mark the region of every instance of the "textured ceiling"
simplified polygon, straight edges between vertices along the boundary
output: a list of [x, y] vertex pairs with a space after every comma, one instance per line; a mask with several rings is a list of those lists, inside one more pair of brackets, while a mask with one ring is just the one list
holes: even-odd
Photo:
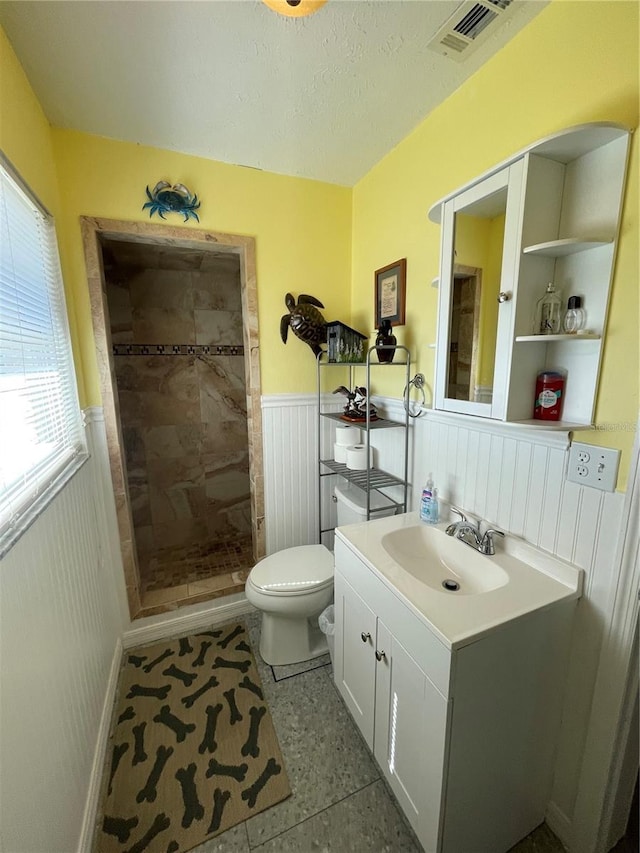
[[428, 50], [427, 42], [460, 4], [457, 0], [330, 0], [317, 14], [301, 20], [281, 17], [256, 0], [147, 0], [36, 2], [0, 2], [0, 20], [52, 125], [188, 153], [226, 162], [351, 186], [408, 134], [417, 124], [544, 7], [545, 2], [515, 0], [513, 13], [461, 64]]

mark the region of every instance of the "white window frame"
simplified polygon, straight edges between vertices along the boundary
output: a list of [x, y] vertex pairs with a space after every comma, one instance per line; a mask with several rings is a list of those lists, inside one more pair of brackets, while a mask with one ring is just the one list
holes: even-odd
[[53, 217], [21, 178], [6, 157], [0, 151], [0, 558], [8, 551], [88, 457], [71, 348], [66, 305]]

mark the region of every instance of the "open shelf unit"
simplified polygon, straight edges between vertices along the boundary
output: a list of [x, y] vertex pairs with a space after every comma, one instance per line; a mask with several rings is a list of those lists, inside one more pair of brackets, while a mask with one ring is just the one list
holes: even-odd
[[565, 238], [546, 242], [524, 247], [523, 254], [539, 255], [544, 257], [557, 258], [564, 257], [584, 251], [604, 246], [613, 243], [613, 238], [603, 238], [596, 239], [572, 238]]
[[374, 467], [371, 467], [367, 470], [354, 470], [350, 469], [344, 464], [336, 462], [330, 458], [326, 460], [320, 460], [321, 464], [327, 468], [331, 472], [341, 476], [364, 490], [387, 488], [394, 486], [405, 486], [404, 480]]
[[561, 334], [539, 335], [522, 335], [514, 337], [516, 342], [530, 342], [541, 343], [566, 342], [580, 340], [600, 340], [602, 335], [593, 333], [587, 333], [585, 334]]
[[522, 419], [522, 420], [511, 422], [515, 425], [518, 425], [529, 428], [559, 432], [567, 432], [571, 431], [591, 429], [593, 424], [589, 423], [561, 420], [556, 421], [537, 419]]
[[[541, 146], [529, 152], [524, 161], [524, 202], [521, 213], [519, 238], [515, 247], [517, 278], [513, 335], [513, 360], [508, 391], [507, 419], [525, 423], [530, 416], [535, 378], [541, 370], [563, 369], [567, 376], [562, 417], [567, 422], [587, 425], [593, 422], [621, 210], [629, 145], [629, 133], [624, 127], [604, 126], [584, 127], [565, 137], [567, 145], [562, 156]], [[543, 294], [547, 282], [553, 282], [561, 297], [563, 314], [570, 296], [581, 296], [589, 334], [531, 335], [531, 323], [537, 301]]]
[[[385, 418], [378, 417], [377, 419], [369, 421], [369, 429], [373, 430], [399, 427], [403, 427], [403, 423]], [[355, 421], [344, 418], [340, 413], [326, 412], [320, 412], [322, 417], [334, 420], [344, 424], [348, 424], [362, 428], [366, 428], [366, 421]]]
[[[354, 470], [332, 459], [323, 458], [321, 427], [318, 423], [319, 519], [319, 541], [322, 542], [322, 534], [330, 532], [335, 528], [324, 526], [322, 515], [322, 485], [325, 477], [340, 476], [364, 491], [367, 499], [367, 519], [376, 515], [376, 509], [371, 506], [371, 492], [379, 492], [396, 507], [396, 512], [406, 512], [408, 508], [408, 450], [410, 353], [406, 347], [397, 344], [396, 353], [401, 359], [387, 363], [382, 363], [372, 360], [376, 352], [375, 346], [368, 349], [365, 363], [326, 362], [326, 353], [320, 353], [317, 362], [317, 385], [319, 421], [323, 418], [343, 424], [350, 424], [363, 430], [366, 447], [366, 458], [370, 461], [371, 447], [370, 440], [372, 431], [384, 429], [400, 429], [404, 431], [403, 449], [404, 453], [402, 474], [398, 476], [368, 464], [365, 470]], [[341, 413], [322, 411], [322, 373], [328, 368], [346, 368], [348, 372], [347, 388], [352, 389], [357, 383], [366, 387], [368, 400], [371, 395], [371, 371], [399, 369], [403, 367], [405, 371], [403, 402], [405, 414], [402, 422], [381, 417], [371, 420], [368, 411], [366, 420], [359, 422], [344, 418]], [[402, 498], [397, 499], [382, 491], [390, 488], [401, 489]], [[364, 382], [355, 383], [356, 372], [365, 370]]]

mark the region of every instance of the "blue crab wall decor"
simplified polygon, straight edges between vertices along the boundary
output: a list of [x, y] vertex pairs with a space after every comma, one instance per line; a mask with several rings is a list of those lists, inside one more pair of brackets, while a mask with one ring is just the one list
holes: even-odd
[[191, 216], [199, 223], [199, 218], [196, 212], [200, 205], [196, 194], [192, 194], [184, 184], [171, 185], [168, 181], [159, 181], [151, 192], [147, 185], [146, 190], [149, 201], [143, 205], [143, 210], [148, 208], [150, 217], [157, 212], [161, 218], [165, 219], [164, 213], [174, 212], [184, 214], [184, 219], [186, 223]]

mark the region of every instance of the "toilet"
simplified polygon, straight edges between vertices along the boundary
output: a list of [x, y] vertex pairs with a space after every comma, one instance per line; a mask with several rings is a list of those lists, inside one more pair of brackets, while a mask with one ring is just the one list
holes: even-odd
[[[248, 601], [262, 613], [260, 653], [265, 662], [272, 665], [283, 665], [309, 660], [328, 652], [327, 639], [318, 626], [318, 616], [333, 600], [334, 557], [331, 551], [323, 545], [314, 544], [292, 547], [275, 553], [259, 561], [251, 571], [246, 582], [245, 591]], [[366, 493], [357, 487], [347, 483], [335, 486], [334, 493], [337, 504], [338, 526], [366, 521]], [[371, 507], [382, 509], [374, 516], [394, 515], [396, 506], [378, 493], [371, 493]]]

